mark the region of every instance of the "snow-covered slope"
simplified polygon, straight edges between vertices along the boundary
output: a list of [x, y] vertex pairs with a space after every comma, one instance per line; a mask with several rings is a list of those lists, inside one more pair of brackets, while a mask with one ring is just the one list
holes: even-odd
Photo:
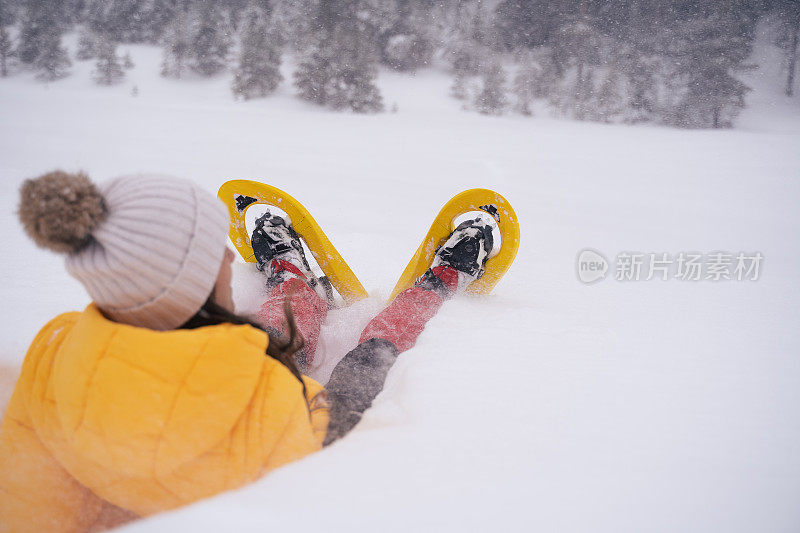
[[[227, 79], [170, 81], [157, 77], [159, 53], [154, 47], [130, 46], [136, 66], [123, 85], [98, 89], [90, 80], [91, 63], [77, 63], [72, 77], [44, 86], [25, 74], [0, 81], [0, 214], [5, 313], [0, 325], [3, 395], [36, 330], [53, 315], [88, 303], [82, 288], [64, 272], [60, 258], [35, 248], [23, 235], [15, 217], [18, 186], [23, 179], [56, 167], [85, 170], [97, 181], [127, 172], [152, 171], [189, 177], [212, 191], [229, 178], [259, 178], [290, 192], [312, 212], [371, 293], [371, 299], [331, 315], [321, 344], [331, 361], [353, 346], [361, 327], [381, 306], [439, 207], [457, 191], [477, 186], [495, 189], [511, 200], [521, 221], [522, 245], [516, 263], [492, 295], [450, 301], [388, 375], [386, 387], [354, 432], [330, 448], [271, 474], [251, 486], [129, 526], [131, 531], [221, 530], [350, 531], [462, 530], [621, 531], [798, 531], [800, 522], [800, 380], [798, 207], [800, 196], [800, 100], [783, 99], [771, 73], [750, 73], [756, 92], [736, 131], [692, 131], [573, 123], [540, 116], [489, 118], [464, 112], [447, 96], [449, 81], [441, 72], [425, 71], [412, 78], [383, 72], [380, 82], [389, 106], [396, 101], [400, 112], [373, 116], [328, 113], [296, 100], [288, 82], [271, 99], [233, 103]], [[757, 282], [602, 281], [589, 287], [576, 280], [575, 258], [587, 246], [613, 257], [619, 252], [760, 251], [765, 259]], [[235, 273], [239, 302], [250, 301], [251, 274], [243, 264]]]

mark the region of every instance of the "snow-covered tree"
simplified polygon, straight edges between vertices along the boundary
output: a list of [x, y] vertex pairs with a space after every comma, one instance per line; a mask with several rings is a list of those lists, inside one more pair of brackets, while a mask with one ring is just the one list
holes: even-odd
[[123, 58], [122, 63], [123, 68], [127, 70], [131, 69], [135, 67], [135, 63], [134, 63], [130, 54], [130, 52], [126, 52]]
[[303, 53], [313, 44], [315, 35], [320, 28], [314, 15], [318, 9], [317, 0], [296, 0], [292, 1], [281, 1], [271, 6], [270, 14], [272, 22], [280, 31], [286, 41], [287, 46], [299, 52]]
[[232, 87], [234, 95], [247, 99], [266, 96], [275, 90], [283, 79], [280, 70], [283, 41], [282, 37], [260, 8], [252, 7], [243, 15], [241, 45], [239, 63], [234, 73], [234, 79]]
[[230, 29], [220, 7], [211, 0], [196, 0], [186, 9], [178, 9], [175, 16], [165, 29], [162, 37], [163, 47], [162, 75], [167, 77], [182, 78], [188, 68], [204, 76], [211, 76], [226, 68], [231, 45]]
[[491, 62], [493, 56], [492, 52], [482, 45], [474, 41], [463, 39], [458, 39], [447, 46], [445, 50], [445, 59], [449, 64], [453, 73], [462, 73], [472, 75], [480, 74]]
[[87, 0], [85, 9], [87, 22], [91, 30], [98, 34], [107, 36], [119, 42], [156, 42], [160, 36], [167, 22], [173, 18], [180, 5], [187, 3], [181, 0]]
[[181, 78], [185, 73], [189, 59], [190, 51], [190, 37], [189, 18], [188, 13], [181, 11], [165, 29], [163, 43], [163, 56], [161, 68], [161, 75], [166, 77]]
[[658, 98], [657, 75], [661, 68], [661, 62], [652, 54], [646, 55], [635, 50], [626, 50], [620, 56], [620, 68], [627, 82], [626, 123], [637, 123], [655, 120], [659, 103]]
[[603, 40], [592, 20], [586, 16], [573, 18], [562, 26], [553, 36], [552, 55], [554, 66], [560, 80], [557, 88], [550, 99], [563, 115], [570, 116], [579, 120], [585, 120], [591, 116], [595, 90], [594, 81], [597, 75], [595, 71], [600, 63]]
[[435, 47], [431, 36], [432, 32], [431, 24], [433, 20], [431, 4], [426, 0], [361, 0], [358, 18], [364, 21], [364, 30], [376, 42], [375, 47], [380, 51], [380, 61], [396, 71], [413, 71], [429, 64]]
[[564, 101], [568, 104], [562, 108], [566, 114], [572, 113], [572, 117], [578, 120], [590, 120], [596, 116], [595, 111], [595, 98], [596, 94], [595, 79], [595, 71], [592, 69], [585, 69], [582, 75], [577, 76], [570, 95]]
[[470, 76], [466, 73], [462, 71], [458, 71], [454, 73], [453, 81], [450, 88], [450, 95], [454, 98], [460, 100], [467, 100], [469, 96], [468, 89], [468, 83]]
[[455, 15], [454, 26], [444, 48], [444, 58], [455, 74], [460, 72], [470, 75], [480, 75], [490, 66], [495, 57], [495, 53], [484, 42], [487, 38], [484, 22], [478, 16], [478, 6], [470, 6], [468, 4], [460, 7]]
[[572, 2], [545, 0], [502, 0], [495, 8], [494, 24], [501, 44], [506, 50], [513, 50], [519, 47], [526, 47], [530, 48], [550, 43], [553, 35], [564, 22], [563, 11]]
[[342, 33], [340, 36], [325, 40], [312, 47], [294, 73], [294, 84], [303, 99], [337, 110], [349, 109], [356, 112], [369, 113], [383, 111], [384, 107], [382, 97], [375, 83], [377, 72], [374, 60], [359, 50], [357, 40]]
[[0, 26], [5, 26], [14, 24], [16, 21], [16, 5], [11, 5], [10, 0], [0, 0]]
[[125, 75], [120, 59], [117, 54], [116, 49], [116, 44], [108, 39], [104, 38], [98, 41], [96, 49], [97, 53], [97, 60], [93, 74], [93, 77], [97, 84], [102, 85], [112, 85], [118, 83], [124, 79]]
[[53, 81], [65, 77], [71, 64], [67, 52], [61, 45], [61, 38], [60, 33], [53, 31], [44, 34], [39, 42], [38, 54], [33, 61], [33, 65], [37, 72], [37, 78], [46, 81]]
[[98, 38], [89, 29], [82, 29], [79, 35], [78, 45], [76, 55], [77, 60], [87, 60], [96, 57], [96, 46]]
[[734, 76], [735, 72], [747, 68], [744, 62], [751, 52], [752, 40], [742, 31], [740, 19], [729, 14], [722, 14], [710, 9], [705, 15], [697, 14], [691, 19], [682, 21], [677, 34], [671, 39], [668, 49], [673, 58], [674, 77], [685, 87], [682, 99], [675, 110], [671, 121], [676, 125], [691, 128], [718, 128], [731, 127], [734, 119], [745, 106], [744, 96], [750, 89]]
[[32, 66], [37, 72], [37, 77], [44, 80], [51, 81], [65, 76], [71, 63], [64, 48], [61, 44], [61, 36], [67, 24], [64, 4], [58, 0], [25, 0], [22, 9], [20, 30], [18, 38], [18, 44], [15, 54], [21, 63]]
[[51, 59], [56, 56], [55, 50], [60, 48], [61, 35], [63, 31], [62, 6], [58, 0], [26, 0], [22, 13], [22, 17], [16, 52], [17, 57], [22, 64], [33, 65], [41, 54], [46, 52]]
[[400, 71], [413, 71], [428, 64], [431, 59], [433, 50], [431, 45], [424, 37], [414, 34], [398, 34], [390, 37], [387, 42], [384, 48], [383, 53], [384, 62], [393, 69]]
[[294, 85], [297, 89], [299, 96], [305, 100], [325, 106], [329, 100], [329, 86], [334, 77], [334, 54], [322, 47], [315, 47], [306, 53], [293, 75]]
[[744, 96], [751, 90], [744, 83], [734, 77], [725, 69], [717, 67], [711, 67], [701, 75], [691, 76], [688, 81], [687, 88], [683, 101], [677, 110], [677, 125], [692, 128], [731, 128], [734, 120], [745, 106]]
[[522, 54], [520, 65], [514, 78], [512, 90], [515, 96], [515, 110], [525, 115], [533, 114], [530, 106], [534, 98], [551, 98], [557, 81], [556, 72], [552, 59], [550, 51], [542, 46], [537, 49], [528, 51]]
[[8, 74], [8, 64], [12, 53], [13, 47], [9, 33], [5, 25], [0, 25], [0, 77], [6, 77]]
[[503, 113], [507, 106], [507, 91], [506, 84], [507, 78], [501, 63], [495, 62], [489, 66], [481, 76], [482, 86], [480, 92], [476, 94], [473, 104], [476, 110], [483, 114], [487, 114], [498, 115]]
[[186, 9], [184, 0], [150, 0], [152, 6], [148, 13], [149, 23], [146, 38], [146, 42], [157, 43], [161, 42], [167, 27], [178, 15], [182, 11]]
[[797, 65], [798, 49], [800, 46], [800, 3], [796, 0], [777, 0], [775, 10], [778, 17], [778, 34], [776, 40], [776, 44], [784, 52], [787, 74], [785, 92], [787, 96], [794, 96], [795, 76]]
[[294, 75], [294, 84], [301, 98], [337, 110], [349, 109], [356, 112], [369, 113], [382, 111], [384, 106], [381, 94], [375, 83], [377, 56], [371, 39], [365, 38], [365, 31], [357, 19], [357, 5], [343, 0], [332, 0], [319, 3], [312, 17], [319, 28], [314, 41], [310, 44]]
[[524, 115], [529, 116], [533, 114], [531, 107], [534, 97], [533, 86], [538, 73], [534, 70], [530, 64], [525, 64], [519, 68], [513, 80], [513, 84], [512, 91], [515, 97], [515, 101], [514, 110]]
[[469, 23], [469, 33], [467, 35], [474, 41], [493, 50], [499, 49], [499, 40], [497, 32], [492, 23], [491, 13], [486, 4], [483, 0], [479, 0], [472, 5], [471, 14], [471, 20]]
[[609, 123], [618, 121], [622, 118], [626, 105], [626, 94], [627, 88], [619, 67], [618, 63], [613, 63], [608, 66], [605, 78], [600, 85], [597, 91], [595, 102], [593, 108], [592, 118], [597, 121]]
[[571, 20], [560, 27], [553, 37], [552, 43], [553, 61], [559, 71], [563, 72], [572, 68], [576, 69], [576, 85], [582, 84], [584, 75], [589, 68], [599, 62], [602, 38], [592, 20], [586, 17], [581, 17]]
[[[406, 17], [409, 5], [413, 0], [361, 0], [340, 2], [339, 0], [333, 0], [332, 5], [337, 6], [343, 6], [347, 13], [351, 13], [355, 16], [355, 20], [345, 22], [358, 30], [365, 45], [382, 53], [385, 49], [389, 39], [395, 35], [408, 33], [412, 33], [405, 25], [403, 19]], [[338, 16], [340, 21], [336, 24], [344, 23]]]
[[203, 76], [211, 76], [226, 68], [232, 41], [229, 27], [221, 10], [213, 0], [200, 0], [200, 3], [193, 12], [193, 27], [190, 39], [190, 56], [189, 67]]

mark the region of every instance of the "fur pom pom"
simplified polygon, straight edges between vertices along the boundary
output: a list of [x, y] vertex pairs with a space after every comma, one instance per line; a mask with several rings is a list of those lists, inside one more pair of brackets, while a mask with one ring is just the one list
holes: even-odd
[[70, 253], [78, 251], [91, 241], [91, 231], [106, 217], [106, 206], [102, 195], [84, 173], [71, 174], [61, 171], [54, 171], [34, 179], [25, 180], [20, 191], [19, 218], [26, 233], [38, 246], [62, 253]]

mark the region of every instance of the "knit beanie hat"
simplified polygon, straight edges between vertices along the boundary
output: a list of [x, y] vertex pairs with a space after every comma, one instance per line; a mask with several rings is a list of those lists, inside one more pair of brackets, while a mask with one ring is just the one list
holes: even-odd
[[170, 330], [180, 326], [197, 313], [212, 292], [224, 255], [229, 224], [227, 209], [220, 200], [187, 180], [158, 175], [133, 175], [120, 177], [99, 185], [92, 183], [85, 174], [72, 175], [57, 170], [22, 184], [19, 211], [20, 220], [26, 232], [37, 245], [66, 254], [67, 271], [82, 283], [96, 304], [108, 317], [117, 322], [158, 330]]

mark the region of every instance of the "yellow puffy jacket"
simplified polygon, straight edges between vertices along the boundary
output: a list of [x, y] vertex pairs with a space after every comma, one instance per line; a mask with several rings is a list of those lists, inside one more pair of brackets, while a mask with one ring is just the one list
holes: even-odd
[[264, 354], [269, 337], [252, 327], [227, 324], [196, 329], [161, 332], [115, 323], [105, 318], [93, 304], [84, 311], [59, 315], [40, 331], [30, 348], [0, 428], [0, 531], [79, 531], [98, 525], [96, 521], [113, 505], [141, 516], [174, 508], [253, 481], [266, 472], [321, 448], [328, 422], [328, 410], [321, 385], [306, 379], [307, 398], [303, 397], [301, 384], [284, 366]]

